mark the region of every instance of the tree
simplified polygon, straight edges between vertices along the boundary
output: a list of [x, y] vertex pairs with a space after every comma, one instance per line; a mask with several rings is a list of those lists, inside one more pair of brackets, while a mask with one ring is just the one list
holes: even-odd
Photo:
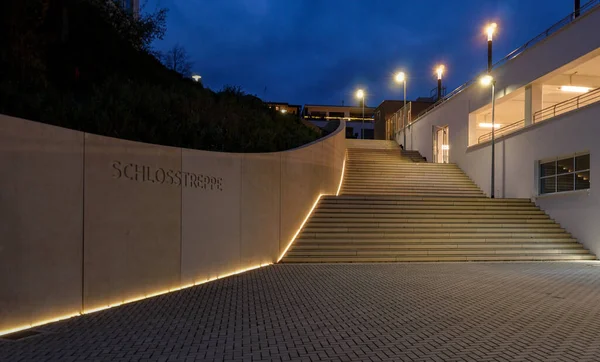
[[[162, 40], [166, 31], [166, 18], [168, 10], [165, 8], [158, 9], [153, 12], [145, 11], [141, 11], [137, 15], [123, 8], [123, 3], [119, 2], [103, 0], [90, 0], [90, 2], [96, 5], [99, 9], [113, 24], [118, 33], [125, 39], [131, 43], [136, 49], [145, 51], [150, 53], [152, 43], [156, 40]], [[145, 8], [146, 2], [142, 6], [142, 10]]]
[[187, 52], [183, 46], [177, 44], [163, 54], [163, 64], [169, 69], [181, 74], [186, 77], [190, 76], [191, 72], [192, 63]]

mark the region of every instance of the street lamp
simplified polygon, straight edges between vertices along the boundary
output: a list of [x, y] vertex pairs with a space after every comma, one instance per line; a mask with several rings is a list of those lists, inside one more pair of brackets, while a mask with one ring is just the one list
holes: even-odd
[[495, 140], [495, 128], [496, 130], [495, 121], [495, 89], [496, 81], [489, 73], [480, 78], [480, 83], [484, 86], [491, 86], [492, 105], [491, 124], [492, 128], [491, 135], [492, 133], [491, 144], [491, 151], [492, 155], [491, 166], [491, 191], [490, 195], [493, 199], [495, 196]]
[[199, 82], [202, 77], [199, 75], [194, 75], [193, 74], [192, 79], [194, 79], [194, 81]]
[[364, 117], [365, 97], [365, 93], [362, 89], [358, 89], [360, 90], [357, 90], [356, 95], [357, 98], [362, 100], [362, 118], [361, 135], [361, 139], [364, 139]]
[[495, 87], [496, 83], [494, 79], [491, 74], [492, 68], [492, 44], [493, 36], [497, 29], [497, 23], [490, 23], [486, 28], [487, 37], [488, 41], [488, 61], [487, 74], [481, 78], [481, 84], [485, 86], [491, 85], [492, 97], [492, 133], [491, 152], [492, 156], [491, 165], [491, 188], [490, 197], [493, 198], [495, 197]]
[[493, 36], [497, 28], [497, 24], [495, 23], [491, 23], [486, 27], [486, 31], [488, 39], [488, 73], [491, 72], [492, 66], [492, 44]]
[[403, 134], [404, 140], [403, 144], [406, 149], [406, 125], [407, 121], [406, 119], [407, 117], [406, 112], [407, 114], [406, 103], [406, 95], [407, 81], [406, 76], [404, 72], [400, 72], [396, 74], [395, 79], [397, 83], [403, 83], [404, 92], [403, 103]]
[[437, 101], [441, 101], [440, 100], [442, 96], [442, 77], [445, 70], [445, 66], [444, 65], [440, 65], [436, 68], [437, 78]]

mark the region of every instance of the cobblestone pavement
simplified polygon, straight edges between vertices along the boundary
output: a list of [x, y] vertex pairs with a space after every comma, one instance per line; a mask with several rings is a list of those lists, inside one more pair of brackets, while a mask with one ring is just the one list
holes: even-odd
[[113, 309], [36, 328], [41, 334], [16, 341], [0, 341], [0, 361], [318, 361], [600, 361], [600, 263], [464, 263], [448, 264], [433, 263], [429, 264], [367, 264], [277, 265]]

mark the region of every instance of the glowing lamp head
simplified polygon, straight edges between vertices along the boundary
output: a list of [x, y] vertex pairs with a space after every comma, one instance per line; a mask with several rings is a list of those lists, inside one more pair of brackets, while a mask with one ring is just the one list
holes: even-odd
[[490, 23], [486, 28], [486, 32], [488, 37], [488, 41], [492, 41], [493, 36], [497, 28], [497, 24], [495, 23]]
[[494, 80], [492, 76], [488, 74], [489, 75], [485, 75], [480, 78], [480, 83], [484, 86], [489, 86], [493, 81]]
[[395, 81], [399, 83], [403, 83], [406, 79], [406, 76], [404, 72], [398, 72], [395, 77]]
[[443, 74], [445, 70], [445, 66], [443, 65], [439, 65], [436, 69], [436, 71], [438, 79], [442, 79]]
[[287, 113], [287, 110], [286, 109], [281, 109], [281, 113], [285, 113], [283, 114]]
[[365, 94], [364, 95], [364, 91], [361, 89], [359, 89], [356, 93], [356, 97], [360, 99], [363, 99]]
[[194, 81], [199, 82], [199, 81], [202, 77], [199, 75], [194, 75], [193, 74], [192, 79], [194, 79]]

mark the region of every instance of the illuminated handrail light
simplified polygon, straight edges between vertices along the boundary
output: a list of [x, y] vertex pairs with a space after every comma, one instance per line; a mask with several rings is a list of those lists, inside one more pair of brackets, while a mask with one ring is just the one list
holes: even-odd
[[345, 170], [345, 168], [347, 157], [347, 151], [346, 149], [343, 164], [342, 171], [338, 188], [336, 194], [336, 196], [340, 196], [339, 195], [343, 182]]
[[559, 91], [560, 90], [564, 92], [579, 93], [584, 93], [588, 92], [593, 88], [578, 86], [572, 86], [567, 85], [559, 87]]
[[492, 128], [492, 127], [496, 129], [501, 128], [502, 125], [500, 124], [495, 123], [493, 126], [492, 123], [479, 123], [479, 127], [484, 128]]

